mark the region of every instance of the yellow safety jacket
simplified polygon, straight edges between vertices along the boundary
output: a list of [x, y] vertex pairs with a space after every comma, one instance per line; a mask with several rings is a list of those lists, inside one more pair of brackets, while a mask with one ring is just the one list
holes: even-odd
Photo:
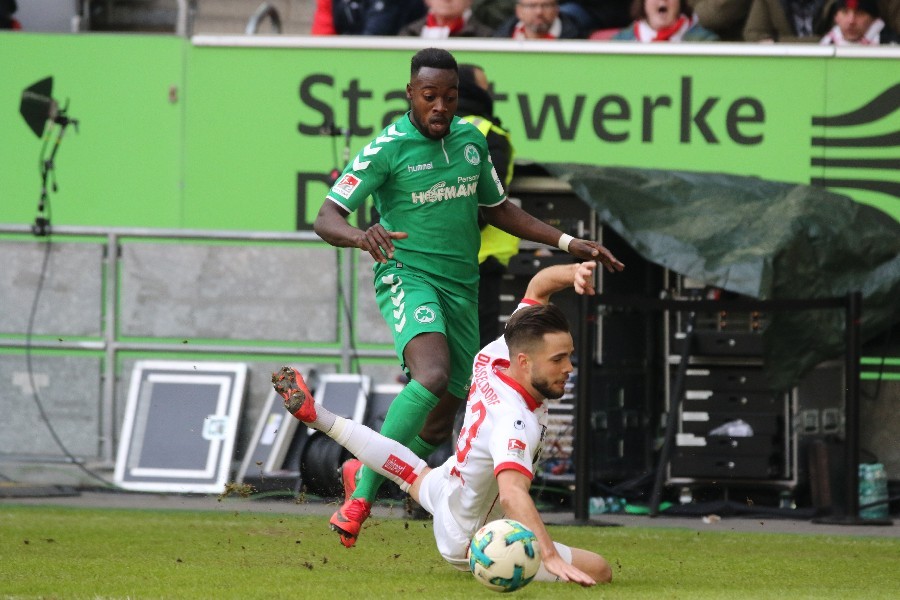
[[[481, 232], [481, 245], [478, 257], [479, 265], [490, 256], [494, 256], [502, 265], [507, 266], [511, 258], [519, 252], [519, 239], [491, 225], [487, 225]], [[476, 126], [485, 137], [491, 132], [511, 140], [508, 132], [484, 117], [473, 115], [461, 117]], [[513, 167], [514, 151], [510, 142], [510, 151], [507, 175], [503, 183], [507, 193], [513, 174]]]

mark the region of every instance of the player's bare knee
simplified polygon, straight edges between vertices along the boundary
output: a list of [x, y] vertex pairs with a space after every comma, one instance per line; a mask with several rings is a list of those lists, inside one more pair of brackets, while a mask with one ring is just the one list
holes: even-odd
[[598, 583], [611, 583], [612, 579], [612, 570], [608, 562], [602, 556], [594, 555], [591, 562], [593, 563], [590, 571], [586, 572]]
[[612, 580], [612, 570], [607, 560], [598, 554], [587, 550], [573, 548], [573, 565], [577, 567], [588, 575], [598, 583], [610, 583]]
[[445, 394], [449, 381], [449, 374], [448, 370], [437, 366], [426, 366], [413, 373], [413, 378], [430, 392], [439, 398]]

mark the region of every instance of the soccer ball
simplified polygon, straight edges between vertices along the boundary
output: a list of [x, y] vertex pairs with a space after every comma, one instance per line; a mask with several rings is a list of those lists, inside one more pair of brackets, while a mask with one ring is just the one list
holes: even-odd
[[470, 570], [478, 581], [494, 591], [511, 592], [523, 587], [533, 579], [537, 572], [541, 563], [541, 553], [538, 541], [534, 533], [518, 521], [507, 519], [500, 519], [488, 523], [476, 532], [470, 544], [469, 555]]

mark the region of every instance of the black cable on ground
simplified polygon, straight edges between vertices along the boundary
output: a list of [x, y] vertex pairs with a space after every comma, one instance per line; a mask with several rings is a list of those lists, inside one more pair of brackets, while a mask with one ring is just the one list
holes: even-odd
[[36, 316], [40, 298], [46, 278], [52, 247], [51, 237], [48, 231], [46, 238], [45, 249], [34, 299], [31, 308], [26, 331], [26, 340], [25, 351], [27, 371], [33, 399], [42, 420], [55, 443], [65, 456], [69, 462], [75, 465], [85, 474], [109, 487], [114, 485], [83, 465], [79, 459], [72, 454], [62, 441], [49, 419], [36, 385], [32, 360], [32, 341]]

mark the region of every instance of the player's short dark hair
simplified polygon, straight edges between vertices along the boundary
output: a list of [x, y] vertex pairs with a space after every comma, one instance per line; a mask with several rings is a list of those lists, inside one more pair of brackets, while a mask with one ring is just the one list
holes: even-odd
[[512, 315], [507, 323], [504, 335], [512, 357], [518, 351], [526, 351], [533, 346], [535, 342], [540, 342], [546, 333], [570, 332], [569, 324], [563, 312], [556, 305], [549, 304], [525, 307], [518, 310]]
[[411, 78], [415, 77], [423, 67], [452, 70], [458, 74], [458, 68], [457, 61], [449, 51], [437, 48], [426, 48], [419, 51], [412, 57], [411, 64]]

